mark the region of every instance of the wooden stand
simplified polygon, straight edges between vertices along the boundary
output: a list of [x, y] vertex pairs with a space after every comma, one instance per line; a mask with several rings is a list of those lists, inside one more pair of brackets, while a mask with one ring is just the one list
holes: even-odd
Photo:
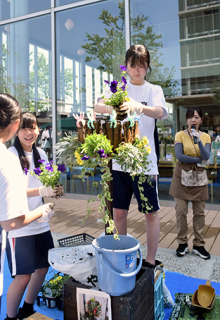
[[[130, 293], [126, 295], [117, 297], [115, 296], [111, 296], [112, 320], [154, 320], [154, 273], [152, 269], [146, 267], [141, 269], [137, 275], [136, 284], [134, 290]], [[91, 287], [87, 286], [73, 280], [73, 278], [69, 278], [64, 284], [64, 320], [77, 320], [77, 301], [76, 290], [77, 288], [92, 289]]]

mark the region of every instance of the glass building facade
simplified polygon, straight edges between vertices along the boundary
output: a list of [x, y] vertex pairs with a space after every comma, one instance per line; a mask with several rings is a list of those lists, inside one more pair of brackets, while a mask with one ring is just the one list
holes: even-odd
[[[67, 132], [76, 130], [73, 113], [86, 112], [92, 109], [103, 91], [103, 82], [117, 77], [120, 73], [119, 65], [123, 64], [126, 50], [131, 44], [143, 43], [150, 51], [152, 72], [149, 81], [162, 87], [165, 95], [169, 114], [168, 119], [157, 122], [160, 143], [159, 180], [159, 197], [163, 200], [173, 200], [168, 191], [175, 164], [174, 141], [175, 133], [186, 126], [185, 119], [186, 108], [190, 106], [199, 106], [203, 111], [204, 116], [202, 130], [210, 133], [214, 143], [213, 126], [220, 126], [220, 17], [220, 0], [168, 0], [107, 0], [103, 1], [91, 0], [76, 1], [70, 0], [0, 0], [0, 92], [7, 92], [15, 96], [20, 103], [24, 112], [32, 112], [36, 114], [42, 131], [49, 125], [53, 146]], [[211, 163], [208, 170], [210, 198], [209, 203], [220, 204], [218, 190], [220, 181], [218, 149], [218, 144], [212, 143]], [[61, 177], [67, 193], [90, 194], [92, 182], [88, 176], [83, 183], [77, 178], [81, 168], [76, 168]], [[54, 148], [47, 154], [55, 160]], [[98, 182], [100, 177], [98, 169], [94, 177]], [[99, 190], [91, 190], [95, 195]], [[42, 145], [39, 137], [38, 146]]]

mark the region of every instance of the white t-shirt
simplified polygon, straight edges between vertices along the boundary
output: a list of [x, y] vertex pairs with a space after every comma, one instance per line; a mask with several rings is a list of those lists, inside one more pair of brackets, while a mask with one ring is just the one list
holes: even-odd
[[49, 139], [50, 137], [49, 131], [48, 130], [44, 130], [42, 133], [41, 140], [42, 138], [42, 140], [46, 138]]
[[26, 189], [20, 164], [18, 159], [14, 155], [9, 152], [4, 144], [0, 143], [0, 204], [0, 221], [5, 221], [29, 213], [28, 206], [27, 198]]
[[[164, 95], [161, 87], [156, 85], [151, 84], [148, 82], [146, 82], [142, 85], [132, 85], [129, 80], [127, 84], [128, 86], [128, 96], [134, 99], [135, 101], [140, 102], [148, 106], [153, 107], [157, 106], [163, 108], [163, 115], [162, 120], [168, 117]], [[149, 166], [149, 170], [145, 174], [152, 175], [157, 175], [158, 173], [157, 158], [155, 148], [154, 134], [155, 124], [155, 119], [141, 114], [139, 121], [139, 133], [140, 137], [146, 136], [148, 138], [151, 149], [151, 153], [150, 153], [148, 158], [151, 162]], [[122, 171], [120, 166], [114, 162], [113, 165], [113, 170]]]
[[[33, 222], [19, 230], [14, 230], [9, 232], [9, 237], [21, 237], [30, 235], [43, 233], [51, 229], [48, 222], [38, 222], [38, 220], [33, 221]], [[42, 186], [42, 184], [38, 179], [36, 176], [31, 176], [29, 172], [28, 172], [26, 176], [23, 170], [23, 174], [22, 176], [25, 182], [26, 188], [37, 188]], [[42, 205], [43, 205], [42, 198], [43, 197], [37, 196], [33, 197], [28, 198], [28, 206], [30, 211], [31, 211]], [[28, 152], [24, 151], [25, 154], [30, 164], [30, 166], [29, 171], [33, 171], [35, 169], [33, 151], [32, 152]], [[37, 147], [38, 153], [39, 151], [40, 158], [45, 160], [45, 164], [49, 162], [45, 152], [41, 149]], [[15, 147], [10, 147], [8, 150], [15, 155], [18, 161], [18, 153]], [[21, 169], [20, 160], [19, 162], [20, 167]]]

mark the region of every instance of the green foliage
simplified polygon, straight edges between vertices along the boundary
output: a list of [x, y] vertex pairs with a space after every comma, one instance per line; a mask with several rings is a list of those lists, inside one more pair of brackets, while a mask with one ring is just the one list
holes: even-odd
[[[114, 106], [112, 107], [116, 106], [117, 107], [124, 103], [122, 102], [129, 101], [128, 94], [127, 90], [124, 89], [127, 87], [123, 81], [121, 80], [117, 85], [117, 91], [112, 93], [110, 97], [108, 98], [107, 99], [104, 95], [103, 97], [105, 100], [105, 104], [107, 105]], [[126, 78], [126, 71], [122, 71], [121, 74], [122, 77]], [[105, 91], [108, 92], [111, 90], [108, 88], [106, 88]]]
[[133, 146], [131, 143], [121, 143], [117, 149], [114, 158], [124, 171], [129, 173], [134, 180], [135, 175], [139, 177], [138, 182], [138, 188], [140, 193], [140, 197], [142, 201], [142, 212], [148, 213], [149, 209], [151, 209], [148, 200], [144, 195], [144, 190], [142, 184], [147, 180], [146, 172], [149, 171], [149, 165], [150, 163], [148, 159], [151, 150], [148, 139], [145, 136], [141, 140], [137, 137]]
[[35, 171], [30, 171], [30, 173], [32, 176], [36, 176], [44, 186], [49, 187], [50, 185], [53, 189], [58, 182], [61, 174], [61, 171], [58, 170], [58, 166], [54, 165], [51, 164], [52, 160], [50, 163], [46, 165], [40, 164], [39, 168], [35, 169]]
[[[124, 1], [118, 3], [118, 15], [114, 16], [105, 9], [102, 10], [98, 18], [103, 22], [105, 34], [102, 38], [99, 34], [92, 34], [86, 33], [87, 43], [81, 46], [85, 49], [87, 55], [85, 61], [88, 62], [98, 59], [100, 63], [98, 69], [114, 75], [114, 79], [120, 79], [120, 75], [118, 66], [124, 63], [124, 59], [126, 50], [125, 31], [125, 8]], [[131, 44], [142, 44], [146, 46], [150, 52], [152, 72], [150, 79], [151, 79], [151, 83], [159, 85], [163, 88], [165, 96], [168, 97], [176, 95], [179, 93], [178, 87], [179, 82], [172, 79], [176, 68], [172, 67], [171, 69], [165, 68], [161, 60], [162, 54], [158, 51], [162, 46], [161, 37], [163, 36], [154, 32], [153, 26], [148, 24], [148, 17], [140, 14], [135, 17], [130, 19], [131, 35]]]
[[[107, 201], [112, 201], [112, 199], [109, 190], [109, 186], [108, 184], [112, 179], [109, 166], [108, 166], [110, 159], [109, 155], [112, 154], [112, 147], [110, 142], [107, 137], [102, 134], [93, 133], [92, 135], [88, 135], [86, 136], [84, 144], [81, 145], [79, 152], [82, 156], [83, 160], [83, 155], [87, 155], [88, 159], [83, 161], [83, 168], [81, 172], [80, 178], [82, 179], [88, 172], [92, 176], [94, 176], [94, 170], [98, 164], [101, 168], [102, 167], [101, 171], [103, 172], [101, 181], [102, 189], [101, 193], [97, 196], [101, 203], [98, 209], [102, 213], [104, 212], [103, 222], [106, 224], [108, 223], [110, 228], [106, 231], [110, 233], [114, 231], [114, 224], [110, 215], [109, 211], [107, 207]], [[91, 210], [89, 206], [91, 200], [91, 196], [88, 202], [87, 214], [86, 218], [87, 218]], [[95, 183], [92, 184], [95, 186]], [[117, 235], [114, 236], [117, 237]]]
[[63, 163], [70, 169], [74, 167], [76, 162], [75, 151], [81, 146], [81, 142], [79, 142], [77, 137], [76, 134], [72, 133], [71, 132], [68, 136], [67, 134], [62, 138], [61, 138], [59, 142], [55, 144], [55, 150], [57, 157], [58, 163]]
[[[62, 163], [66, 155], [70, 154], [65, 163], [68, 167], [69, 165], [68, 159], [71, 165], [73, 164], [73, 157], [76, 157], [75, 162], [78, 162], [83, 168], [79, 177], [79, 178], [83, 179], [85, 175], [89, 173], [92, 176], [94, 176], [94, 170], [99, 164], [102, 173], [101, 178], [102, 191], [97, 196], [100, 201], [100, 205], [98, 209], [103, 215], [104, 213], [103, 220], [104, 224], [108, 224], [107, 233], [112, 233], [116, 230], [114, 235], [115, 239], [119, 239], [117, 231], [107, 206], [107, 201], [112, 201], [111, 195], [109, 191], [109, 183], [112, 179], [109, 163], [111, 159], [116, 161], [121, 166], [124, 171], [128, 171], [132, 177], [138, 176], [138, 186], [143, 204], [143, 212], [147, 213], [149, 211], [150, 207], [148, 200], [143, 193], [143, 188], [142, 184], [146, 181], [145, 171], [147, 171], [150, 163], [148, 159], [149, 154], [151, 151], [148, 140], [145, 136], [141, 139], [137, 138], [133, 146], [131, 143], [121, 143], [116, 150], [116, 153], [112, 153], [112, 146], [107, 137], [102, 134], [97, 134], [96, 132], [86, 136], [85, 141], [79, 148], [72, 136], [67, 136], [63, 142], [56, 145], [57, 154], [58, 154]], [[86, 219], [91, 211], [89, 204], [94, 200], [91, 196], [88, 201], [87, 214]], [[93, 183], [93, 186], [97, 186], [97, 183]]]
[[[85, 154], [91, 158], [97, 156], [97, 152], [100, 150], [104, 150], [104, 154], [110, 154], [112, 151], [112, 147], [110, 142], [105, 135], [101, 134], [97, 134], [95, 131], [93, 134], [89, 135], [86, 136], [85, 141], [82, 145], [81, 148], [81, 154]], [[99, 161], [99, 158], [96, 160]]]

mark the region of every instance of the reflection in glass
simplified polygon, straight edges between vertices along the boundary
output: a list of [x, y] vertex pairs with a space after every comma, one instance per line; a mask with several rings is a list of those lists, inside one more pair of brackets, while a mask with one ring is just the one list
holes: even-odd
[[[175, 96], [180, 94], [180, 82], [179, 84], [180, 74], [179, 70], [180, 66], [180, 46], [178, 42], [179, 40], [179, 21], [176, 14], [178, 11], [178, 1], [171, 1], [168, 9], [164, 1], [158, 1], [156, 6], [154, 1], [148, 1], [148, 6], [143, 2], [134, 0], [130, 1], [131, 9], [130, 7], [131, 25], [131, 43], [141, 43], [147, 47], [151, 55], [151, 64], [152, 72], [148, 82], [159, 85], [163, 88], [165, 96]], [[160, 12], [156, 9], [160, 6]]]
[[[9, 93], [15, 97], [19, 102], [23, 112], [33, 112], [38, 116], [39, 125], [41, 130], [48, 125], [52, 125], [51, 110], [51, 49], [50, 16], [43, 16], [43, 17], [26, 20], [0, 27], [0, 40], [1, 44], [0, 59], [0, 91]], [[38, 146], [42, 145], [39, 136]]]
[[[116, 1], [105, 1], [105, 3], [99, 3], [56, 13], [57, 37], [57, 112], [63, 116], [69, 116], [73, 113], [77, 113], [81, 111], [86, 112], [93, 108], [94, 104], [103, 91], [103, 80], [107, 80], [120, 73], [119, 65], [123, 63], [125, 51], [124, 10], [124, 3]], [[91, 19], [97, 22], [91, 25]], [[108, 27], [113, 18], [115, 21]]]
[[82, 0], [55, 0], [55, 5], [56, 7], [65, 5], [78, 2]]
[[[93, 4], [56, 13], [56, 31], [57, 45], [56, 49], [57, 73], [57, 141], [71, 131], [77, 131], [76, 122], [73, 114], [84, 112], [85, 114], [92, 109], [97, 100], [103, 93], [103, 86], [104, 80], [110, 80], [114, 77], [120, 76], [120, 70], [119, 65], [123, 64], [125, 52], [125, 32], [124, 27], [125, 23], [124, 8], [124, 3], [113, 0]], [[76, 176], [82, 168], [75, 168], [70, 172], [63, 174], [64, 183], [70, 192], [83, 193], [89, 193], [92, 182], [92, 177], [87, 177], [86, 182], [82, 183]], [[60, 5], [67, 4], [68, 1], [56, 1], [56, 5]], [[100, 172], [97, 168], [95, 179], [100, 180]], [[96, 22], [91, 24], [91, 20]], [[97, 189], [92, 191], [97, 193]]]
[[3, 0], [1, 1], [0, 2], [0, 21], [3, 20], [10, 19], [28, 14], [48, 9], [51, 7], [51, 0]]

